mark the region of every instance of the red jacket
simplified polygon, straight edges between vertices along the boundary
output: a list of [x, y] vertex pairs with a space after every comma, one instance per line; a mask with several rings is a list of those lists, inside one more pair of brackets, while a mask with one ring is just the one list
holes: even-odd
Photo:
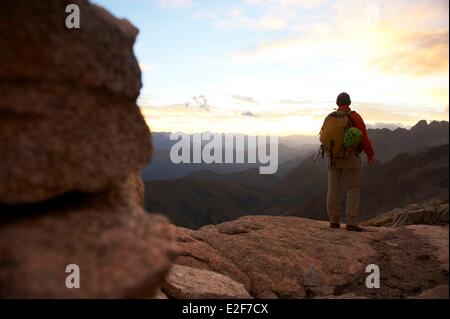
[[[363, 136], [362, 143], [362, 148], [363, 150], [366, 154], [368, 158], [373, 158], [375, 154], [370, 140], [367, 133], [366, 126], [362, 117], [355, 111], [349, 114], [355, 127], [362, 131]], [[349, 106], [339, 106], [338, 110], [346, 112], [350, 112], [351, 110]]]

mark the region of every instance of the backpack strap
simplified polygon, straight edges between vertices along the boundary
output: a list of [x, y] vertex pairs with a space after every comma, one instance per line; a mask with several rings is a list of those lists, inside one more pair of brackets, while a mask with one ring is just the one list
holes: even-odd
[[333, 149], [334, 145], [335, 147], [334, 140], [331, 141], [330, 150], [330, 166], [333, 167], [334, 165]]
[[352, 110], [353, 111], [347, 112], [347, 117], [350, 123], [350, 127], [355, 127], [355, 123], [351, 115], [355, 113], [356, 113], [356, 112]]

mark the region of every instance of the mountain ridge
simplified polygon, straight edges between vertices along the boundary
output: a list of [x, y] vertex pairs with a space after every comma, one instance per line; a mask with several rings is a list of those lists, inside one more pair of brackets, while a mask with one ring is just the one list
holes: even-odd
[[[265, 180], [253, 180], [247, 184], [230, 180], [209, 180], [187, 177], [173, 181], [155, 181], [145, 182], [145, 206], [147, 210], [162, 212], [178, 225], [195, 229], [207, 224], [215, 224], [231, 220], [243, 215], [267, 214], [274, 215], [289, 215], [320, 219], [327, 219], [325, 205], [327, 172], [324, 162], [314, 163], [309, 156], [295, 169], [280, 180], [264, 184]], [[361, 208], [361, 220], [371, 218], [390, 209], [436, 196], [440, 193], [448, 193], [448, 144], [430, 148], [415, 155], [404, 153], [385, 163], [378, 163], [371, 167], [364, 166]], [[414, 181], [421, 180], [420, 186]], [[170, 195], [177, 193], [176, 199]]]
[[[449, 123], [446, 121], [429, 121], [421, 120], [410, 128], [399, 128], [392, 130], [385, 128], [369, 128], [367, 131], [375, 150], [377, 159], [383, 162], [390, 160], [398, 154], [404, 152], [415, 152], [421, 148], [441, 145], [449, 143]], [[259, 164], [207, 164], [203, 163], [199, 164], [173, 164], [170, 160], [170, 149], [177, 141], [170, 141], [170, 133], [166, 132], [154, 132], [152, 135], [154, 147], [154, 155], [150, 164], [145, 167], [142, 174], [144, 181], [152, 180], [171, 179], [171, 180], [186, 176], [202, 170], [209, 170], [222, 175], [244, 171], [255, 168]], [[319, 140], [318, 136], [291, 135], [279, 137], [279, 171], [277, 175], [283, 175], [300, 163], [308, 153], [315, 151], [319, 144]], [[190, 136], [191, 134], [180, 133]]]

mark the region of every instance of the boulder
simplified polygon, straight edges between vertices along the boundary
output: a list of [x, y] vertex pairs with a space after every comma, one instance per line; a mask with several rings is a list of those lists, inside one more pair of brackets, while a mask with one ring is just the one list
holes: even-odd
[[174, 265], [172, 270], [169, 275], [163, 289], [166, 294], [172, 298], [183, 299], [246, 299], [251, 297], [245, 288], [243, 284], [239, 283], [224, 275], [211, 271], [203, 269], [197, 269], [190, 267], [178, 265]]
[[[2, 66], [0, 70], [0, 76], [2, 80], [13, 82], [19, 80], [25, 82], [16, 84], [31, 83], [62, 84], [66, 86], [77, 86], [86, 90], [90, 89], [99, 93], [104, 93], [134, 100], [138, 97], [141, 86], [141, 74], [136, 57], [133, 52], [133, 45], [138, 31], [127, 19], [117, 19], [106, 10], [91, 3], [87, 0], [74, 0], [67, 2], [56, 0], [37, 1], [33, 0], [2, 0], [0, 15], [0, 33], [2, 37], [0, 59]], [[67, 15], [65, 6], [70, 3], [78, 5], [80, 9], [81, 24], [79, 29], [68, 29], [65, 24]], [[35, 108], [29, 104], [28, 109]]]
[[[70, 2], [79, 5], [81, 16], [81, 29], [67, 29], [64, 22], [66, 1], [54, 0], [3, 0], [0, 4], [0, 159], [0, 298], [91, 298], [154, 297], [169, 271], [177, 250], [174, 240], [174, 227], [164, 217], [146, 213], [143, 208], [143, 185], [139, 172], [149, 161], [152, 149], [150, 132], [136, 103], [141, 85], [141, 74], [132, 48], [138, 30], [125, 20], [118, 20], [102, 8], [92, 5], [86, 0], [74, 0]], [[66, 279], [72, 274], [65, 271], [70, 264], [79, 268], [80, 288], [66, 286]]]
[[184, 228], [178, 227], [176, 229], [176, 235], [177, 244], [180, 249], [177, 259], [178, 264], [193, 267], [199, 269], [204, 269], [219, 272], [243, 284], [249, 292], [251, 289], [251, 281], [248, 275], [236, 266], [232, 261], [221, 254], [221, 252], [211, 246], [206, 242], [197, 237], [196, 236], [196, 231]]
[[[173, 241], [174, 229], [165, 218], [157, 215], [149, 215], [131, 199], [135, 198], [134, 189], [127, 186], [130, 182], [123, 182], [108, 193], [100, 195], [70, 195], [37, 205], [1, 208], [3, 215], [21, 216], [21, 218], [0, 219], [0, 298], [104, 298], [151, 297], [162, 283], [169, 270], [176, 251]], [[80, 289], [68, 289], [64, 283], [68, 274], [65, 270], [68, 264], [77, 264], [80, 269]]]
[[65, 2], [57, 0], [42, 1], [14, 0], [3, 0], [0, 5], [0, 82], [0, 116], [2, 120], [0, 127], [0, 203], [9, 204], [20, 204], [38, 202], [69, 192], [95, 193], [105, 191], [112, 182], [125, 178], [129, 173], [139, 171], [149, 162], [151, 153], [151, 139], [149, 130], [136, 104], [136, 100], [141, 86], [140, 71], [132, 49], [137, 30], [126, 21], [116, 19], [104, 10], [92, 5], [83, 0], [71, 1], [81, 7], [81, 29], [67, 29], [65, 25]]
[[388, 211], [362, 223], [364, 226], [373, 226], [378, 227], [382, 226], [387, 227], [396, 227], [410, 225], [417, 225], [421, 224], [430, 225], [448, 225], [448, 201], [441, 198], [435, 198], [420, 204], [410, 204], [402, 208], [398, 208]]
[[152, 299], [159, 299], [164, 300], [168, 299], [168, 296], [160, 290], [158, 290]]

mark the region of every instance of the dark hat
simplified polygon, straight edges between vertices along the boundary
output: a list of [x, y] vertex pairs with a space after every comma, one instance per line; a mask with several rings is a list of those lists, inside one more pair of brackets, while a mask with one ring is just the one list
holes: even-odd
[[350, 106], [351, 104], [351, 100], [349, 94], [348, 94], [344, 92], [342, 93], [340, 93], [337, 98], [336, 103], [339, 106], [345, 106], [343, 105]]

